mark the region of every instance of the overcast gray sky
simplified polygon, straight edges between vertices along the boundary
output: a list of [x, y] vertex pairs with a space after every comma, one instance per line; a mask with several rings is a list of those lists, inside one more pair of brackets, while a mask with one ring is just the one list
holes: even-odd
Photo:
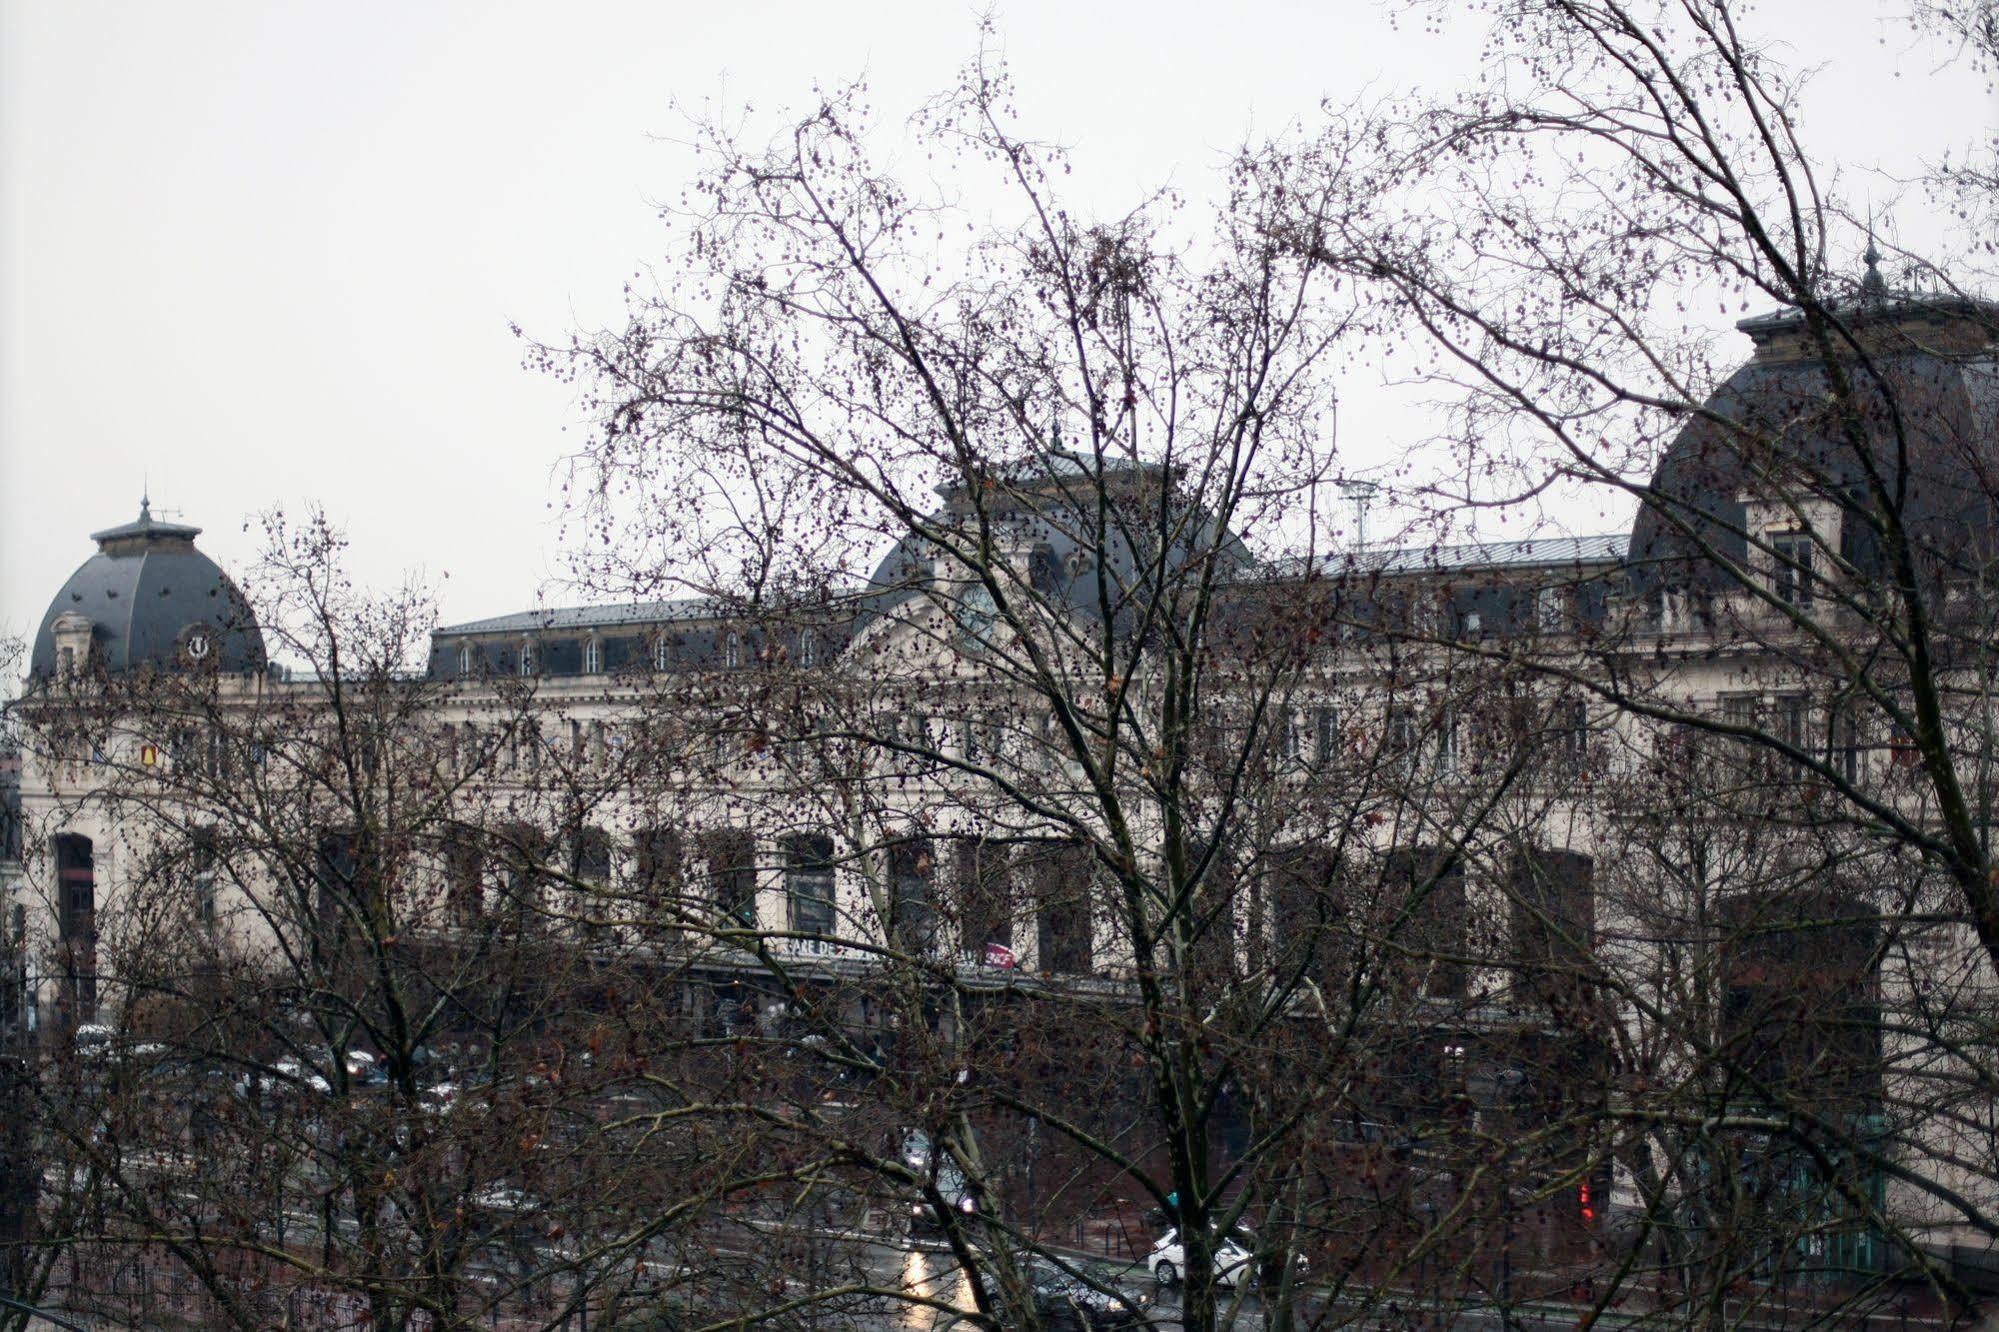
[[[381, 586], [414, 569], [439, 577], [448, 621], [527, 607], [561, 571], [552, 470], [577, 420], [568, 389], [521, 370], [510, 319], [548, 337], [617, 317], [620, 284], [664, 243], [648, 200], [671, 197], [686, 174], [672, 102], [750, 102], [762, 113], [809, 102], [811, 83], [870, 73], [877, 105], [897, 114], [944, 85], [975, 44], [976, 7], [952, 3], [778, 2], [382, 3], [0, 0], [0, 627], [28, 634], [67, 574], [91, 552], [87, 532], [130, 519], [148, 478], [155, 504], [207, 529], [201, 544], [228, 567], [249, 561], [256, 545], [244, 522], [271, 505], [319, 501], [352, 535], [356, 573]], [[1150, 182], [1206, 193], [1224, 152], [1246, 132], [1310, 118], [1320, 99], [1468, 78], [1479, 32], [1393, 27], [1372, 2], [1009, 0], [995, 8], [1029, 130], [1077, 148], [1074, 188], [1085, 206], [1121, 210]], [[1918, 159], [1993, 130], [1994, 104], [1977, 80], [1911, 46], [1900, 0], [1770, 0], [1754, 21], [1800, 65], [1821, 67], [1806, 104], [1811, 140], [1850, 167], [1907, 174]], [[1370, 408], [1365, 385], [1343, 386], [1342, 449], [1386, 457], [1412, 422]]]

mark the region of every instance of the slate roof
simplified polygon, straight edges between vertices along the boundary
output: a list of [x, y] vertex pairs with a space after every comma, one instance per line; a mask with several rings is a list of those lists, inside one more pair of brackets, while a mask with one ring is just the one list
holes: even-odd
[[[1619, 564], [1624, 558], [1629, 538], [1626, 532], [1599, 535], [1542, 537], [1508, 541], [1440, 544], [1336, 553], [1316, 558], [1316, 568], [1322, 575], [1367, 574], [1413, 574], [1527, 568], [1566, 568], [1578, 566]], [[1282, 562], [1269, 572], [1278, 577], [1297, 576], [1299, 561]]]
[[200, 528], [154, 520], [144, 504], [137, 520], [93, 534], [101, 549], [73, 573], [48, 606], [39, 623], [30, 662], [32, 676], [53, 676], [58, 663], [52, 625], [65, 613], [76, 613], [89, 620], [97, 667], [115, 673], [142, 664], [177, 665], [183, 640], [197, 626], [208, 629], [213, 644], [203, 663], [223, 671], [262, 670], [266, 662], [263, 639], [249, 606], [228, 576], [192, 543]]
[[703, 619], [718, 614], [718, 603], [708, 598], [688, 598], [582, 606], [541, 608], [438, 627], [433, 636], [464, 636], [503, 633], [534, 633], [558, 630], [608, 628]]

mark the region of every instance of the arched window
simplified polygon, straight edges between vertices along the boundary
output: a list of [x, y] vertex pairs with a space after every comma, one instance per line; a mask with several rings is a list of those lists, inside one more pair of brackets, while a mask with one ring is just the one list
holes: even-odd
[[533, 676], [536, 672], [536, 662], [535, 647], [532, 640], [523, 640], [519, 650], [518, 663], [518, 674], [522, 676]]
[[594, 634], [585, 638], [583, 644], [583, 674], [601, 674], [603, 648], [601, 639]]
[[469, 675], [473, 673], [474, 665], [474, 648], [470, 642], [460, 643], [457, 653], [457, 670], [460, 675]]

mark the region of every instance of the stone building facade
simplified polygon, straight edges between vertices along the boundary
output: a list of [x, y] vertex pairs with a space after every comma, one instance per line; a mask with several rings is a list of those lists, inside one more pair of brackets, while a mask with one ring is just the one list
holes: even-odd
[[[1931, 871], [1871, 844], [1858, 822], [1824, 813], [1807, 787], [1843, 784], [1886, 820], [1926, 818], [1906, 738], [1865, 705], [1869, 680], [1836, 650], [1878, 643], [1869, 584], [1896, 577], [1862, 511], [1871, 481], [1849, 451], [1810, 434], [1827, 373], [1795, 316], [1744, 321], [1756, 352], [1666, 453], [1631, 532], [1349, 553], [1302, 563], [1263, 563], [1236, 535], [1196, 521], [1181, 563], [1217, 562], [1249, 656], [1274, 635], [1303, 644], [1282, 670], [1243, 670], [1206, 695], [1219, 754], [1258, 770], [1239, 843], [1199, 847], [1217, 973], [1237, 976], [1305, 932], [1351, 930], [1356, 950], [1408, 966], [1395, 1012], [1421, 1034], [1417, 1100], [1498, 1117], [1520, 1097], [1508, 1072], [1560, 1045], [1565, 1067], [1613, 1108], [1635, 1087], [1634, 1059], [1654, 1026], [1749, 1071], [1770, 1098], [1791, 1089], [1883, 1154], [1861, 1174], [1862, 1222], [1818, 1235], [1863, 1268], [1885, 1220], [1970, 1272], [1984, 1243], [1939, 1193], [1999, 1206], [1985, 1091], [1962, 1087], [1946, 1105], [1908, 1085], [1947, 1078], [1935, 1027], [1990, 1012], [1990, 967]], [[420, 729], [439, 772], [462, 775], [453, 818], [481, 837], [428, 848], [435, 933], [522, 909], [565, 938], [644, 945], [683, 970], [690, 1012], [724, 1024], [761, 1011], [771, 957], [796, 977], [863, 982], [886, 948], [936, 966], [969, 991], [1063, 985], [1115, 996], [1135, 965], [1082, 834], [1086, 774], [1061, 760], [1060, 708], [995, 661], [992, 596], [916, 542], [903, 543], [861, 588], [780, 612], [694, 599], [527, 611], [437, 628], [430, 636]], [[167, 735], [112, 719], [67, 751], [30, 747], [20, 777], [24, 871], [8, 888], [25, 936], [27, 1003], [45, 1033], [117, 1021], [120, 980], [96, 950], [101, 930], [168, 886], [248, 949], [257, 947], [256, 884], [217, 874], [211, 860], [162, 870], [152, 812], [102, 791], [153, 769], [225, 767], [198, 728]], [[321, 704], [328, 682], [275, 670], [242, 596], [182, 527], [141, 518], [109, 530], [39, 623], [26, 708], [44, 721], [90, 707], [94, 680], [207, 672], [218, 716]], [[1991, 567], [1998, 366], [1986, 307], [1898, 298], [1853, 310], [1887, 386], [1911, 521], [1965, 590], [1947, 594], [1975, 620], [1975, 583]], [[1144, 563], [1131, 549], [1035, 521], [1035, 496], [1128, 484], [1051, 453], [1042, 476], [1018, 477], [1015, 576], [1046, 605], [1099, 617], [1098, 572]], [[1379, 815], [1329, 870], [1315, 856], [1327, 806], [1362, 786]], [[1628, 1154], [1579, 1185], [1584, 1213], [1638, 1208], [1643, 1167]], [[1332, 926], [1325, 902], [1342, 893], [1415, 904], [1389, 920]], [[1947, 664], [1960, 705], [1981, 701], [1988, 664], [1973, 654]], [[1694, 995], [1672, 964], [1705, 951], [1717, 992]], [[1810, 768], [1803, 783], [1772, 774], [1770, 739]], [[329, 826], [321, 859], [339, 873], [342, 830]]]

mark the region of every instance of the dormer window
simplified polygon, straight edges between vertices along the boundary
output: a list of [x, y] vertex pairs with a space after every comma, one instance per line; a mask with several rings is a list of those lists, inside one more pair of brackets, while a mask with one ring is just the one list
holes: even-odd
[[52, 635], [56, 643], [58, 671], [64, 678], [71, 678], [89, 667], [92, 636], [92, 623], [86, 616], [70, 611], [59, 615], [52, 624]]
[[518, 675], [526, 677], [536, 674], [536, 657], [534, 643], [530, 640], [523, 640], [519, 649], [518, 662]]
[[473, 674], [474, 660], [474, 648], [470, 642], [460, 644], [457, 651], [457, 671], [459, 675], [465, 676]]
[[725, 635], [723, 647], [723, 665], [729, 669], [736, 669], [742, 665], [743, 653], [743, 644], [740, 634], [732, 632]]
[[651, 657], [653, 669], [657, 672], [665, 672], [670, 664], [671, 652], [669, 643], [665, 635], [661, 634], [653, 640]]
[[800, 632], [798, 643], [798, 662], [801, 667], [814, 667], [818, 661], [818, 646], [816, 634], [810, 628]]
[[601, 639], [594, 635], [583, 639], [583, 674], [599, 674], [602, 670], [603, 645]]
[[1771, 590], [1778, 601], [1802, 609], [1810, 606], [1813, 595], [1813, 537], [1806, 532], [1786, 532], [1773, 535], [1769, 540], [1772, 553]]

